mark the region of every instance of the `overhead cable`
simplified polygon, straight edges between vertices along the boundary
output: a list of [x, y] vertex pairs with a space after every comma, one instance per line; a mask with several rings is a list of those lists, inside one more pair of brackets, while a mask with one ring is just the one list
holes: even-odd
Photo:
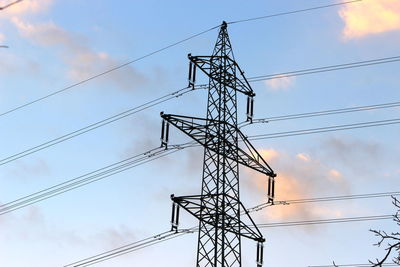
[[[53, 192], [53, 187], [48, 188], [27, 196], [5, 204], [0, 205], [0, 215], [4, 214], [9, 212], [32, 204], [56, 195], [69, 191], [73, 189], [99, 180], [121, 172], [136, 166], [136, 165], [126, 166], [122, 167], [115, 172], [109, 173], [101, 178], [97, 178], [98, 174], [87, 177], [86, 176], [105, 168], [103, 168], [76, 178], [69, 180], [65, 183], [73, 182], [75, 185], [75, 179], [88, 179], [88, 182], [79, 182], [79, 186], [72, 186], [61, 184], [54, 186], [56, 193], [48, 193], [47, 191], [50, 190]], [[357, 126], [349, 127], [348, 125], [336, 126], [313, 129], [300, 130], [288, 132], [281, 132], [268, 134], [248, 136], [248, 140], [260, 140], [285, 137], [299, 135], [319, 133], [331, 131], [347, 130], [368, 127], [374, 127], [392, 124], [396, 123], [400, 123], [400, 119], [394, 120], [384, 120], [374, 124], [369, 123], [369, 124], [362, 123], [352, 124]], [[166, 156], [189, 147], [197, 147], [201, 145], [192, 142], [182, 144], [169, 146], [168, 150], [163, 149], [150, 155], [156, 155], [156, 158], [147, 159], [149, 161]], [[141, 157], [140, 159], [136, 159], [133, 164], [141, 165], [148, 161], [143, 162], [147, 157]], [[144, 155], [144, 153], [142, 153], [133, 157], [138, 157]], [[119, 165], [120, 162], [109, 165], [112, 166]], [[132, 158], [130, 158], [121, 162], [129, 161]], [[62, 190], [57, 188], [61, 185]], [[69, 189], [64, 189], [65, 185]]]
[[[159, 98], [155, 99], [123, 112], [117, 114], [102, 120], [79, 129], [64, 135], [9, 156], [0, 159], [0, 166], [11, 162], [29, 155], [55, 145], [65, 141], [111, 123], [149, 108], [177, 97], [179, 97], [191, 91], [192, 89], [184, 88], [177, 91]], [[321, 111], [293, 114], [252, 120], [255, 123], [266, 123], [274, 121], [296, 119], [319, 116], [332, 115], [346, 113], [372, 110], [376, 109], [391, 108], [400, 106], [400, 102], [390, 102], [392, 103], [387, 103], [364, 106], [359, 106], [350, 108], [336, 109]], [[343, 125], [339, 125], [326, 128], [327, 127], [320, 128], [299, 130], [297, 131], [273, 133], [267, 135], [276, 135], [277, 137], [286, 136], [286, 134], [295, 135], [307, 134], [351, 129], [386, 125], [391, 124], [397, 124], [397, 118], [391, 122], [385, 120], [358, 124]], [[244, 122], [239, 125], [241, 128], [252, 124], [247, 122]], [[257, 138], [260, 136], [253, 136], [254, 140], [273, 138], [274, 137], [262, 138]], [[203, 85], [195, 88], [198, 89], [204, 89]]]
[[88, 82], [95, 79], [108, 74], [115, 71], [123, 68], [136, 62], [141, 60], [180, 44], [194, 38], [213, 30], [219, 27], [221, 25], [218, 25], [183, 39], [144, 55], [109, 69], [95, 75], [89, 77], [78, 82], [51, 93], [43, 96], [36, 99], [15, 107], [4, 112], [0, 113], [0, 117], [1, 117], [16, 111], [31, 105], [61, 93]]
[[[157, 98], [135, 107], [125, 111], [101, 120], [79, 129], [40, 144], [25, 150], [6, 157], [1, 159], [0, 160], [0, 166], [11, 162], [34, 153], [68, 140], [109, 124], [147, 109], [170, 100], [181, 96], [188, 93], [194, 89], [186, 87], [176, 91], [168, 94], [161, 97]], [[201, 86], [196, 88], [202, 88]]]
[[391, 125], [400, 123], [400, 118], [398, 119], [392, 119], [372, 121], [368, 122], [364, 122], [349, 124], [329, 126], [316, 128], [296, 130], [292, 131], [286, 131], [273, 133], [253, 135], [248, 137], [249, 140], [263, 140], [267, 139], [287, 137], [292, 136], [305, 135], [319, 133], [338, 131], [356, 129], [372, 127]]
[[167, 155], [177, 152], [181, 148], [177, 147], [172, 147], [168, 150], [161, 148], [156, 148], [129, 158], [96, 170], [58, 184], [39, 191], [6, 203], [1, 205], [0, 206], [0, 215], [2, 215], [14, 211], [33, 204], [86, 185], [106, 178], [141, 165]]
[[0, 6], [0, 11], [8, 8], [14, 5], [23, 1], [24, 0], [17, 0], [15, 1], [10, 3], [1, 7]]
[[345, 63], [334, 65], [318, 67], [286, 72], [258, 76], [254, 76], [247, 79], [250, 82], [255, 82], [269, 80], [299, 76], [319, 73], [349, 69], [363, 67], [396, 62], [400, 62], [400, 56], [395, 56], [391, 57], [387, 57], [368, 60], [353, 62], [349, 63]]
[[[191, 233], [198, 231], [198, 227], [193, 227], [191, 228], [178, 230], [177, 232], [165, 232], [127, 245], [101, 253], [97, 255], [93, 256], [66, 265], [63, 267], [81, 267], [88, 266], [126, 254], [150, 246], [175, 238]], [[343, 218], [325, 219], [301, 221], [281, 222], [257, 224], [257, 227], [262, 228], [278, 227], [297, 226], [303, 226], [321, 224], [341, 223], [356, 222], [376, 220], [380, 220], [393, 219], [393, 215], [380, 215], [376, 216], [372, 216], [352, 217]], [[252, 224], [248, 227], [254, 227]]]
[[[0, 117], [11, 113], [36, 103], [71, 89], [85, 83], [123, 68], [136, 62], [161, 52], [204, 34], [220, 27], [220, 24], [212, 27], [183, 39], [161, 48], [153, 51], [144, 55], [111, 68], [104, 71], [95, 75], [89, 77], [78, 82], [51, 93], [43, 96], [36, 99], [15, 107], [4, 112], [0, 113]], [[356, 1], [351, 1], [339, 3], [328, 5], [296, 10], [274, 14], [258, 17], [240, 20], [228, 22], [228, 24], [233, 24], [251, 21], [270, 18], [280, 16], [298, 13], [342, 5], [352, 4], [351, 3], [363, 1], [364, 0], [354, 0]], [[20, 0], [15, 3], [22, 1]]]
[[341, 6], [355, 3], [364, 1], [362, 0], [356, 0], [352, 1], [349, 1], [337, 3], [326, 5], [318, 6], [302, 9], [295, 10], [284, 12], [273, 14], [249, 18], [233, 21], [227, 22], [227, 24], [234, 24], [259, 20], [267, 19], [280, 16], [289, 15], [293, 14], [306, 12], [333, 7]]
[[[186, 87], [179, 90], [147, 102], [136, 107], [127, 110], [96, 122], [84, 127], [30, 148], [2, 159], [0, 159], [0, 166], [47, 148], [96, 129], [137, 113], [144, 110], [183, 95], [191, 91], [188, 87]], [[320, 111], [287, 115], [258, 119], [254, 119], [252, 123], [263, 123], [275, 121], [330, 115], [353, 112], [372, 110], [376, 109], [391, 108], [400, 106], [400, 102], [390, 102], [392, 103], [387, 103], [364, 106], [358, 106], [350, 108], [346, 108]], [[382, 58], [363, 61], [343, 64], [317, 68], [307, 70], [315, 70], [320, 69], [320, 72], [338, 70], [337, 66], [357, 67], [366, 66], [365, 63], [369, 62], [371, 64], [380, 64], [397, 61], [400, 61], [400, 56], [396, 56], [392, 57]], [[310, 74], [311, 72], [304, 73], [305, 69], [298, 71], [294, 71], [281, 74], [276, 74], [252, 77], [248, 79], [251, 82], [259, 81], [262, 79], [279, 79], [284, 74], [289, 74], [292, 76]], [[207, 84], [199, 84], [193, 89], [207, 89]], [[246, 126], [251, 124], [245, 122], [239, 126], [242, 127]], [[364, 62], [364, 66], [360, 64]], [[330, 68], [332, 67], [337, 67], [334, 69]]]
[[284, 115], [272, 117], [268, 117], [259, 119], [253, 119], [253, 123], [266, 123], [275, 121], [288, 120], [296, 119], [313, 117], [318, 116], [335, 115], [337, 114], [357, 112], [363, 111], [367, 111], [379, 109], [392, 108], [400, 106], [400, 102], [390, 102], [392, 103], [387, 103], [370, 105], [350, 107], [348, 108], [335, 109], [320, 111], [311, 112], [294, 114]]
[[[307, 267], [370, 267], [372, 266], [371, 263], [368, 263], [364, 264], [345, 264], [327, 265], [310, 265]], [[398, 264], [392, 263], [383, 263], [380, 265], [385, 266], [398, 266]]]
[[365, 221], [380, 220], [393, 219], [393, 215], [377, 215], [375, 216], [367, 216], [355, 217], [339, 218], [329, 219], [309, 220], [299, 221], [279, 222], [259, 224], [256, 225], [260, 228], [282, 227], [295, 226], [304, 226], [309, 225], [324, 224], [339, 223], [354, 222]]
[[116, 257], [120, 256], [151, 246], [155, 245], [159, 243], [164, 242], [173, 238], [179, 237], [187, 234], [197, 232], [194, 228], [192, 229], [187, 229], [175, 231], [166, 231], [148, 238], [131, 243], [93, 256], [65, 265], [64, 267], [81, 267], [93, 265]]
[[333, 196], [321, 197], [301, 199], [283, 200], [279, 200], [275, 201], [274, 200], [275, 204], [271, 204], [270, 202], [266, 202], [258, 205], [248, 209], [247, 208], [247, 212], [252, 212], [259, 211], [265, 208], [275, 205], [283, 205], [300, 204], [320, 202], [343, 201], [347, 200], [364, 199], [387, 197], [400, 195], [400, 191], [395, 191], [393, 192], [382, 192], [363, 194], [344, 195], [338, 196]]

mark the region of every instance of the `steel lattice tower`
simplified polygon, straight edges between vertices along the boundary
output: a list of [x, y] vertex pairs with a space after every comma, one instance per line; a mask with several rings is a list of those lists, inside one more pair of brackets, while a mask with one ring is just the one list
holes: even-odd
[[[220, 28], [218, 38], [211, 56], [188, 56], [190, 61], [189, 78], [189, 86], [194, 86], [197, 67], [209, 77], [207, 115], [206, 119], [160, 113], [163, 119], [162, 144], [167, 146], [168, 138], [169, 124], [173, 125], [204, 146], [204, 158], [201, 195], [172, 197], [173, 203], [173, 212], [172, 217], [173, 229], [177, 230], [179, 207], [183, 208], [199, 219], [198, 249], [197, 254], [197, 267], [240, 267], [242, 262], [241, 255], [241, 237], [249, 238], [258, 242], [257, 249], [257, 267], [262, 265], [263, 244], [264, 238], [240, 201], [239, 186], [239, 163], [267, 175], [268, 179], [268, 200], [273, 204], [275, 174], [269, 166], [238, 128], [237, 115], [237, 92], [247, 95], [247, 119], [251, 122], [253, 111], [253, 98], [255, 94], [235, 61], [227, 30], [227, 25], [224, 21]], [[240, 148], [239, 143], [245, 147]]]

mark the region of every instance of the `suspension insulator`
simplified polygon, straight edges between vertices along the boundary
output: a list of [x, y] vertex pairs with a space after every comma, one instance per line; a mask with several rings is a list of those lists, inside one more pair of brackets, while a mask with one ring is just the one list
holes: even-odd
[[[196, 80], [196, 66], [191, 60], [189, 64], [188, 83], [189, 81], [188, 87], [192, 87], [194, 89], [195, 84]], [[191, 54], [188, 55], [189, 59], [190, 61], [191, 59]]]
[[169, 123], [163, 119], [162, 118], [161, 129], [161, 138], [160, 136], [161, 143], [161, 147], [165, 147], [167, 149], [169, 138]]
[[173, 202], [172, 205], [171, 225], [171, 231], [176, 231], [178, 230], [179, 220], [179, 205], [175, 202]]
[[247, 112], [246, 111], [247, 118], [247, 122], [248, 120], [251, 124], [253, 122], [254, 106], [254, 100], [253, 96], [248, 96], [247, 99], [247, 110], [246, 108]]
[[267, 190], [268, 202], [272, 203], [274, 202], [275, 190], [275, 181], [274, 177], [269, 176], [268, 181], [268, 186]]
[[257, 246], [257, 267], [262, 267], [263, 263], [263, 242], [258, 241]]

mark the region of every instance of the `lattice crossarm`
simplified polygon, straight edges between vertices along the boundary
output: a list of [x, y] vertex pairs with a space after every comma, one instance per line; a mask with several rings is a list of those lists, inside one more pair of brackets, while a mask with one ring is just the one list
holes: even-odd
[[[181, 207], [198, 219], [211, 226], [215, 226], [219, 229], [222, 229], [222, 221], [216, 221], [217, 215], [218, 213], [220, 218], [221, 218], [222, 213], [215, 208], [212, 204], [206, 205], [201, 203], [208, 203], [203, 200], [215, 198], [222, 195], [212, 194], [209, 195], [201, 196], [202, 195], [184, 196], [176, 197], [172, 194], [171, 199]], [[234, 216], [231, 216], [225, 213], [225, 221], [229, 221], [232, 223], [226, 224], [225, 222], [224, 229], [227, 231], [241, 236], [247, 238], [257, 241], [264, 242], [264, 238], [252, 219], [247, 213], [245, 217], [248, 217], [250, 224], [246, 224], [242, 221], [237, 220]], [[238, 202], [240, 206], [243, 211], [245, 209], [242, 203]], [[229, 197], [233, 199], [232, 197], [228, 196]]]
[[[240, 130], [228, 123], [215, 120], [209, 120], [201, 118], [168, 114], [163, 114], [162, 112], [161, 117], [168, 122], [173, 125], [203, 146], [209, 146], [209, 149], [216, 153], [221, 154], [221, 151], [218, 150], [218, 145], [211, 143], [215, 140], [223, 140], [225, 147], [224, 155], [228, 158], [232, 160], [238, 159], [238, 162], [243, 165], [274, 178], [276, 175], [264, 159], [247, 139], [240, 131]], [[236, 145], [229, 139], [217, 133], [213, 130], [217, 124], [225, 124], [236, 129], [241, 142], [245, 144], [248, 152], [241, 148], [236, 149]]]
[[[229, 87], [242, 93], [249, 96], [255, 96], [255, 94], [247, 80], [244, 75], [244, 72], [240, 68], [236, 61], [232, 59], [228, 56], [193, 56], [189, 53], [188, 57], [190, 61], [195, 67], [189, 69], [194, 73], [189, 76], [194, 76], [196, 67], [198, 68], [210, 78]], [[227, 72], [224, 74], [230, 78], [222, 81], [216, 79], [216, 72], [221, 71], [221, 66], [217, 63], [225, 59], [229, 66], [226, 66], [227, 70], [231, 70], [233, 73]], [[241, 78], [238, 78], [234, 73], [240, 72]]]

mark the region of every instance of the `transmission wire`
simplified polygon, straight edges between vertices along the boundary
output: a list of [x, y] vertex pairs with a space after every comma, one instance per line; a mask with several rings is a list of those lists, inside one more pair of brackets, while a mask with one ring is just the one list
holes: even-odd
[[[64, 135], [41, 144], [15, 154], [9, 156], [0, 160], [0, 166], [34, 153], [57, 144], [68, 140], [72, 138], [106, 125], [144, 110], [172, 99], [183, 95], [190, 92], [189, 87], [186, 87], [179, 90], [147, 102], [138, 106], [99, 121]], [[271, 121], [275, 121], [291, 119], [304, 118], [317, 116], [330, 115], [344, 113], [362, 111], [365, 109], [369, 109], [388, 108], [400, 106], [400, 102], [380, 104], [333, 110], [320, 111], [308, 113], [304, 113], [260, 119], [253, 120], [254, 123], [263, 123]], [[348, 68], [356, 64], [356, 67], [367, 66], [359, 63], [373, 62], [376, 64], [381, 64], [396, 61], [400, 61], [400, 56], [394, 56], [390, 57], [362, 61], [309, 69], [308, 70], [326, 69], [319, 71], [320, 72], [338, 70], [338, 68], [334, 69], [327, 69], [332, 67], [345, 66]], [[293, 76], [298, 75], [311, 74], [309, 73], [298, 74], [304, 70], [300, 70], [278, 74], [274, 74], [261, 76], [257, 76], [249, 78], [249, 82], [279, 78], [279, 75], [293, 73]], [[195, 85], [195, 89], [203, 89], [208, 88], [206, 84]], [[241, 127], [249, 125], [251, 123], [245, 123]], [[384, 61], [390, 59], [392, 61]], [[267, 77], [262, 79], [259, 77]], [[163, 99], [168, 97], [168, 99]]]
[[219, 27], [218, 25], [208, 29], [171, 44], [149, 53], [132, 60], [126, 62], [95, 75], [87, 78], [71, 85], [54, 92], [21, 105], [15, 107], [2, 113], [0, 113], [0, 117], [8, 114], [41, 101], [48, 98], [73, 88], [110, 73], [125, 67], [129, 65], [163, 51], [180, 44], [194, 38], [213, 30]]
[[[143, 247], [133, 247], [132, 250], [129, 250], [128, 246], [141, 242], [139, 241], [126, 245], [122, 247], [108, 251], [102, 253], [64, 266], [65, 267], [71, 267], [88, 266], [119, 256], [135, 251], [139, 249], [154, 245], [168, 240], [174, 238], [196, 231], [198, 231], [198, 227], [194, 227], [187, 229], [183, 229], [178, 232], [172, 234], [168, 238], [159, 240], [153, 243], [152, 242], [148, 242], [143, 245]], [[299, 221], [283, 222], [269, 223], [255, 224], [259, 228], [283, 227], [292, 226], [302, 226], [322, 224], [341, 223], [355, 222], [376, 220], [380, 220], [393, 219], [393, 215], [377, 215], [373, 216], [363, 216], [342, 218], [326, 219], [313, 220]], [[122, 248], [123, 249], [119, 254], [117, 250]], [[103, 256], [103, 255], [111, 253], [108, 257]], [[97, 256], [101, 256], [97, 259], [100, 261], [95, 260]], [[254, 228], [253, 224], [248, 226]], [[143, 240], [148, 240], [148, 238]]]
[[396, 191], [394, 192], [383, 192], [364, 194], [345, 195], [339, 196], [332, 196], [320, 197], [304, 199], [281, 200], [274, 201], [274, 203], [266, 202], [247, 209], [247, 212], [250, 213], [258, 211], [276, 205], [283, 205], [300, 204], [320, 202], [339, 201], [346, 200], [363, 199], [378, 198], [392, 196], [400, 195], [400, 191]]
[[[140, 159], [130, 162], [126, 163], [121, 166], [118, 166], [112, 169], [101, 172], [103, 173], [94, 174], [100, 170], [107, 169], [108, 167], [117, 165], [127, 160], [121, 161], [83, 175], [56, 185], [50, 187], [10, 202], [0, 205], [0, 215], [2, 215], [14, 211], [33, 204], [47, 199], [72, 190], [84, 186], [111, 176], [144, 164], [148, 162], [152, 161], [164, 156], [177, 152], [180, 148], [175, 148], [172, 150], [162, 150], [158, 152], [145, 156]], [[85, 177], [92, 173], [93, 175]]]
[[[110, 73], [125, 67], [136, 62], [168, 49], [172, 47], [176, 46], [189, 40], [204, 34], [213, 30], [220, 27], [220, 24], [210, 28], [171, 44], [156, 50], [134, 59], [121, 64], [97, 74], [89, 77], [85, 79], [73, 84], [51, 93], [21, 105], [15, 107], [4, 112], [0, 113], [0, 117], [1, 117], [31, 105], [68, 90]], [[297, 10], [269, 15], [258, 17], [240, 20], [228, 22], [228, 24], [234, 24], [257, 20], [286, 15], [314, 10], [336, 6], [359, 2], [364, 0], [355, 0], [346, 2], [314, 7], [310, 8]]]
[[157, 105], [170, 100], [181, 96], [192, 91], [191, 88], [186, 87], [179, 90], [155, 99], [120, 113], [114, 115], [96, 122], [84, 127], [69, 133], [45, 142], [41, 144], [28, 149], [9, 156], [5, 158], [0, 159], [0, 166], [1, 166], [16, 160], [34, 153], [42, 150], [83, 134], [121, 119]]
[[[189, 142], [183, 144], [177, 145], [173, 145], [167, 150], [166, 150], [155, 158], [150, 159], [145, 162], [140, 162], [133, 166], [129, 167], [129, 166], [124, 169], [121, 169], [115, 172], [99, 178], [97, 176], [89, 177], [88, 181], [83, 181], [86, 183], [81, 183], [75, 187], [69, 188], [64, 191], [58, 191], [52, 195], [45, 192], [49, 190], [59, 186], [63, 185], [80, 178], [104, 169], [108, 167], [105, 167], [97, 170], [57, 185], [40, 191], [22, 198], [9, 202], [0, 206], [0, 215], [13, 211], [51, 197], [91, 183], [110, 176], [140, 165], [145, 163], [168, 155], [187, 148], [192, 147], [198, 147], [202, 145], [193, 142]], [[346, 130], [360, 128], [360, 126], [353, 127], [348, 127], [344, 129], [333, 129], [332, 127], [316, 128], [319, 130], [315, 132], [298, 133], [301, 131], [307, 131], [307, 130], [293, 131], [291, 135], [286, 132], [276, 133], [263, 135], [249, 136], [247, 140], [261, 140], [275, 138], [286, 137], [295, 135], [299, 135], [315, 133], [319, 133], [324, 132], [320, 129], [327, 129], [323, 131], [333, 131]], [[25, 201], [25, 199], [33, 196], [45, 191], [43, 198], [37, 199], [35, 197], [34, 202], [26, 202], [29, 204], [21, 203], [25, 205], [19, 206], [16, 204], [12, 204], [19, 201]], [[381, 123], [373, 125], [365, 125], [361, 127], [370, 127], [381, 126], [390, 124], [394, 124], [394, 122], [390, 122], [388, 123]], [[108, 166], [114, 166], [130, 159], [127, 159]], [[11, 204], [13, 209], [6, 207]], [[133, 157], [137, 157], [145, 153], [142, 153]], [[386, 121], [394, 121], [392, 120], [383, 120]], [[316, 129], [308, 129], [309, 131]], [[352, 124], [355, 125], [360, 125], [358, 124]], [[332, 126], [335, 127], [340, 127], [338, 126]]]
[[303, 9], [296, 10], [285, 12], [256, 17], [244, 19], [233, 21], [227, 22], [227, 24], [233, 24], [246, 22], [258, 20], [266, 19], [279, 16], [294, 14], [299, 13], [322, 9], [339, 6], [351, 4], [352, 3], [361, 2], [364, 0], [353, 0], [355, 1], [350, 1], [332, 4], [327, 5], [319, 6]]

